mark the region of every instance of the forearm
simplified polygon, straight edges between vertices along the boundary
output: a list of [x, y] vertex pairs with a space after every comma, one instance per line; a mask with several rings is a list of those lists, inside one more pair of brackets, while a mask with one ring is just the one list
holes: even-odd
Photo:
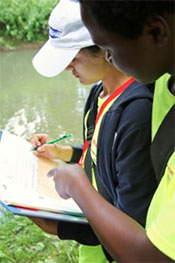
[[137, 262], [141, 262], [145, 261], [152, 262], [170, 262], [170, 259], [169, 259], [154, 247], [148, 239], [145, 231], [138, 223], [116, 208], [104, 200], [92, 187], [89, 182], [82, 183], [82, 179], [77, 187], [71, 187], [70, 194], [75, 200], [83, 211], [88, 220], [97, 236], [106, 249], [110, 252], [114, 259], [119, 260], [122, 262], [126, 262], [130, 261]]
[[78, 163], [79, 160], [82, 154], [83, 145], [82, 147], [82, 145], [80, 146], [60, 146], [56, 149], [58, 149], [57, 154], [57, 159], [59, 159], [65, 162]]
[[50, 234], [57, 235], [57, 230], [59, 222], [60, 221], [46, 219], [33, 217], [29, 217], [29, 219], [33, 221], [36, 225], [40, 227], [41, 229]]
[[57, 159], [59, 159], [65, 162], [69, 162], [71, 160], [73, 153], [73, 148], [70, 146], [61, 146], [59, 145], [57, 153]]

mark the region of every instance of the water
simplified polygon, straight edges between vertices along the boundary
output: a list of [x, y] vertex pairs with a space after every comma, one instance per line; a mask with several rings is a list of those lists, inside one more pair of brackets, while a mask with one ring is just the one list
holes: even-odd
[[48, 133], [54, 139], [67, 133], [71, 133], [74, 135], [66, 141], [62, 144], [72, 144], [79, 145], [82, 141], [82, 119], [84, 103], [89, 91], [89, 87], [82, 86], [76, 78], [72, 76], [71, 72], [64, 72], [53, 78], [47, 78], [40, 75], [35, 71], [32, 65], [32, 58], [36, 52], [36, 50], [27, 50], [23, 51], [13, 51], [0, 53], [0, 124], [0, 129], [4, 129], [9, 131], [14, 134], [18, 135], [30, 141], [32, 134], [39, 133]]

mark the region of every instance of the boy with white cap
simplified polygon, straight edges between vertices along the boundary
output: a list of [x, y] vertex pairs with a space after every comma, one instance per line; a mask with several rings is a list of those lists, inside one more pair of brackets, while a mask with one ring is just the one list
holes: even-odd
[[[92, 96], [94, 92], [98, 91], [96, 110], [100, 113], [100, 109], [104, 109], [103, 113], [99, 118], [98, 124], [94, 127], [93, 136], [89, 142], [89, 147], [84, 149], [86, 153], [81, 157], [81, 165], [85, 167], [86, 172], [90, 176], [86, 167], [89, 160], [93, 163], [91, 170], [97, 181], [97, 174], [99, 174], [100, 180], [106, 180], [103, 187], [111, 198], [113, 205], [124, 211], [134, 218], [143, 225], [145, 224], [145, 218], [148, 205], [157, 185], [155, 179], [150, 159], [149, 147], [150, 139], [150, 121], [152, 100], [152, 94], [148, 88], [137, 83], [133, 79], [114, 68], [114, 66], [105, 60], [104, 51], [94, 45], [87, 30], [83, 25], [80, 16], [79, 4], [73, 1], [67, 0], [61, 0], [52, 12], [49, 21], [49, 39], [33, 59], [33, 64], [36, 70], [41, 74], [48, 77], [52, 77], [58, 74], [65, 69], [70, 70], [84, 84], [89, 84], [102, 80], [93, 86], [90, 96], [86, 104], [84, 124], [85, 126], [84, 137], [87, 142], [88, 132], [87, 130], [90, 112], [94, 110], [89, 108], [95, 100]], [[63, 239], [73, 239], [89, 246], [81, 246], [80, 261], [88, 263], [106, 262], [106, 258], [99, 247], [89, 245], [97, 245], [99, 242], [89, 225], [85, 226], [63, 222], [54, 222], [41, 219], [33, 219], [38, 225], [46, 231], [56, 234]], [[51, 139], [46, 135], [40, 134], [34, 136], [32, 140], [32, 147], [40, 146], [34, 155], [77, 163], [82, 155], [82, 148], [69, 146], [63, 147], [55, 144], [50, 146], [42, 144]], [[97, 187], [101, 194], [104, 194], [101, 190], [97, 182]], [[109, 121], [107, 125], [100, 126], [107, 121]], [[134, 192], [136, 185], [139, 190]], [[90, 158], [87, 153], [90, 149]]]
[[61, 0], [52, 12], [49, 19], [49, 39], [39, 51], [33, 60], [33, 65], [36, 70], [42, 75], [49, 77], [53, 77], [57, 75], [65, 69], [75, 57], [81, 49], [86, 47], [93, 46], [94, 44], [87, 29], [80, 22], [80, 15], [79, 4], [73, 1], [69, 0]]

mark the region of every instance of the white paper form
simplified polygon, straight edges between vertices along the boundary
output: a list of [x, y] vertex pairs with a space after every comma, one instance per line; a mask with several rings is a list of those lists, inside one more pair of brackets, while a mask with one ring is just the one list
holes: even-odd
[[[47, 178], [46, 174], [47, 174], [46, 170], [53, 168], [53, 165], [48, 163], [52, 161], [39, 159], [33, 155], [33, 154], [30, 150], [32, 145], [21, 138], [11, 134], [4, 130], [0, 141], [0, 199], [7, 204], [16, 205], [27, 207], [31, 207], [49, 211], [67, 211], [72, 212], [81, 213], [81, 211], [77, 204], [71, 199], [67, 200], [62, 199], [58, 194], [55, 189], [54, 183], [52, 178]], [[58, 166], [58, 163], [55, 163], [54, 166]]]
[[38, 158], [33, 155], [30, 151], [31, 147], [31, 144], [20, 138], [7, 132], [8, 131], [3, 131], [0, 143], [0, 183], [5, 188], [7, 185], [16, 184], [24, 188], [36, 190], [37, 188], [37, 176], [38, 162]]

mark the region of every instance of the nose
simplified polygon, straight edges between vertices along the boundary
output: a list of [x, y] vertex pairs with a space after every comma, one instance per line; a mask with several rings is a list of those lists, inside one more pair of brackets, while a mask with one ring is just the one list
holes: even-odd
[[111, 51], [106, 50], [105, 57], [108, 62], [109, 63], [113, 64], [112, 56], [110, 52]]
[[74, 70], [73, 69], [73, 65], [72, 67], [71, 62], [65, 69], [65, 70], [70, 71]]

